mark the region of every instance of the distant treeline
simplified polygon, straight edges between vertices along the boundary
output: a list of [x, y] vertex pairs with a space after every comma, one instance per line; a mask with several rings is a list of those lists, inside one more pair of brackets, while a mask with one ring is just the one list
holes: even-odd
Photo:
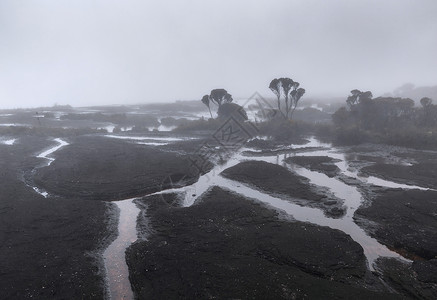
[[373, 98], [371, 91], [364, 92], [357, 90], [353, 90], [346, 101], [346, 106], [341, 108], [334, 113], [332, 117], [335, 127], [335, 133], [338, 141], [343, 142], [355, 143], [360, 142], [381, 142], [409, 146], [433, 146], [437, 145], [437, 106], [432, 103], [432, 99], [426, 97], [421, 99], [421, 107], [415, 107], [415, 103], [412, 99], [406, 98], [384, 97]]

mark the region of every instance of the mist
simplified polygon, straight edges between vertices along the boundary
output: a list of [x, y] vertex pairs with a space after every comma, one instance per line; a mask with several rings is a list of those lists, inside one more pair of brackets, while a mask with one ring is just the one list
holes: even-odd
[[65, 104], [84, 106], [104, 104], [125, 104], [199, 99], [213, 88], [225, 88], [236, 98], [248, 97], [255, 91], [267, 96], [273, 96], [267, 86], [272, 78], [284, 76], [297, 80], [305, 87], [308, 97], [347, 96], [352, 89], [371, 90], [375, 96], [392, 91], [404, 83], [411, 82], [418, 86], [437, 85], [437, 37], [436, 1], [379, 1], [203, 1], [199, 0], [177, 1], [82, 1], [0, 1], [0, 108], [32, 107]]

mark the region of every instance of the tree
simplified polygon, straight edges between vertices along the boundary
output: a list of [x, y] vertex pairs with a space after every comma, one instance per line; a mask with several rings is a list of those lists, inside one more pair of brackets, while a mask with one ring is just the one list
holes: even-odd
[[209, 97], [210, 101], [216, 104], [220, 107], [223, 103], [231, 103], [233, 100], [231, 95], [224, 89], [215, 89], [213, 90], [212, 90]]
[[369, 91], [363, 92], [357, 89], [355, 89], [351, 91], [351, 95], [347, 98], [346, 102], [350, 110], [353, 110], [355, 106], [361, 103], [369, 102], [372, 98], [373, 96], [371, 92]]
[[281, 91], [282, 83], [276, 78], [272, 80], [269, 86], [269, 87], [272, 91], [277, 97], [277, 102], [278, 110], [281, 111], [280, 101], [281, 95]]
[[432, 99], [427, 97], [423, 97], [420, 101], [420, 102], [423, 107], [424, 108], [425, 108], [429, 107], [432, 103], [433, 100]]
[[211, 116], [211, 118], [213, 118], [212, 113], [210, 107], [210, 102], [209, 95], [204, 95], [201, 100], [203, 104], [204, 103], [207, 106]]
[[432, 104], [432, 99], [427, 97], [423, 97], [420, 101], [420, 102], [422, 106], [423, 113], [422, 122], [424, 126], [430, 127], [435, 126], [437, 119], [437, 110], [436, 106]]
[[[291, 119], [294, 112], [297, 106], [299, 101], [304, 94], [306, 89], [299, 88], [300, 83], [296, 82], [289, 78], [278, 78], [280, 79], [274, 78], [270, 83], [269, 87], [276, 96], [277, 100], [278, 109], [286, 119]], [[284, 100], [285, 108], [283, 106], [281, 109], [281, 98], [285, 99]]]
[[203, 104], [204, 104], [208, 107], [211, 117], [212, 118], [213, 118], [210, 106], [210, 102], [215, 104], [220, 108], [223, 104], [227, 103], [231, 103], [233, 100], [231, 95], [224, 89], [215, 89], [211, 91], [210, 95], [204, 95], [201, 100]]
[[[299, 83], [295, 82], [295, 87], [291, 93], [291, 97], [292, 101], [290, 108], [289, 107], [289, 112], [291, 108], [290, 119], [292, 119], [292, 116], [297, 106], [299, 101], [301, 98], [305, 93], [305, 89], [301, 88], [296, 89], [299, 85]], [[288, 116], [288, 111], [287, 113], [287, 118]]]

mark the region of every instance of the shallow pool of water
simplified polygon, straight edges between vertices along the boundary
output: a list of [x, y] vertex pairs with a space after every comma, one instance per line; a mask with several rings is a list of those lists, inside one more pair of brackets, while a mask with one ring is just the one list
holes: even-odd
[[10, 146], [14, 145], [17, 140], [18, 139], [10, 139], [8, 140], [4, 140], [0, 141], [1, 144], [9, 145]]

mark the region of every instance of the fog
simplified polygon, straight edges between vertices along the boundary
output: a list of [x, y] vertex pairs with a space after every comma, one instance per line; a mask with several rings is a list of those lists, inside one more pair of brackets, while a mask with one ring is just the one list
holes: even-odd
[[266, 96], [273, 95], [267, 88], [271, 79], [284, 76], [297, 80], [307, 91], [306, 96], [348, 96], [350, 89], [371, 90], [375, 96], [390, 91], [407, 82], [422, 86], [437, 84], [437, 18], [437, 2], [433, 0], [349, 1], [271, 1], [190, 0], [182, 1], [117, 1], [111, 0], [39, 1], [1, 0], [0, 5], [0, 108], [30, 107], [59, 104], [82, 106], [102, 104], [119, 104], [198, 99], [214, 88], [225, 88], [235, 97], [249, 97], [255, 90]]

